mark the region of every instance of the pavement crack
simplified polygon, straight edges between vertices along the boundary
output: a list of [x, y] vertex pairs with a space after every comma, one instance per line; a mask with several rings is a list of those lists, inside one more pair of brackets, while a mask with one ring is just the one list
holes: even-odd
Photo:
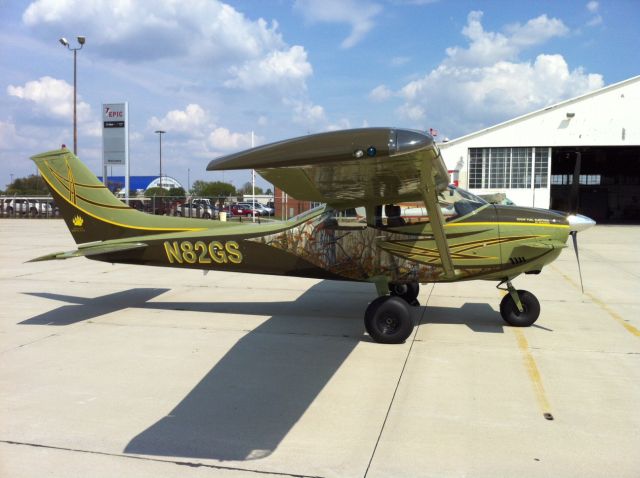
[[4, 354], [8, 352], [16, 350], [41, 341], [45, 340], [49, 338], [58, 336], [57, 332], [43, 337], [39, 338], [23, 344], [21, 344], [17, 346], [7, 350], [0, 352], [0, 354]]
[[378, 436], [363, 478], [366, 478], [368, 474], [382, 436], [392, 407], [399, 388], [400, 383], [405, 371], [413, 346], [416, 341], [417, 333], [421, 324], [426, 311], [426, 309], [432, 294], [435, 287], [432, 287], [429, 293], [429, 295], [422, 310], [419, 321], [414, 328], [412, 340], [400, 373], [384, 419]]
[[239, 467], [216, 465], [198, 462], [194, 462], [174, 460], [167, 460], [156, 458], [123, 454], [104, 452], [46, 445], [26, 442], [22, 442], [7, 440], [0, 440], [0, 443], [12, 445], [63, 451], [113, 457], [126, 459], [146, 461], [164, 463], [195, 468], [204, 468], [231, 471], [235, 471], [243, 473], [251, 473], [261, 475], [268, 475], [298, 478], [323, 478], [320, 476], [261, 470]]

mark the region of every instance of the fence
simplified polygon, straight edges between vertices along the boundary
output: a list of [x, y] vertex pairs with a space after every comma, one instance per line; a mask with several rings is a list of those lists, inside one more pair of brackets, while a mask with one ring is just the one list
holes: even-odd
[[[219, 219], [222, 211], [226, 212], [226, 219], [233, 221], [253, 221], [253, 213], [245, 208], [239, 208], [234, 204], [230, 204], [229, 197], [202, 197], [185, 199], [185, 197], [159, 196], [153, 197], [138, 197], [129, 199], [129, 206], [139, 211], [150, 214], [176, 216], [206, 219]], [[0, 217], [13, 219], [28, 218], [48, 219], [61, 217], [59, 208], [50, 196], [16, 196], [0, 196]], [[258, 213], [255, 219], [257, 223], [270, 219]]]

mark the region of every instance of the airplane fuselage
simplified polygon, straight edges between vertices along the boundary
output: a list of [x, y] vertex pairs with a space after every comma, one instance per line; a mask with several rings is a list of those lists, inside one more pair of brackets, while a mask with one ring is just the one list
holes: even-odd
[[[343, 217], [335, 210], [323, 207], [309, 214], [305, 220], [294, 227], [263, 231], [264, 226], [245, 227], [236, 235], [232, 226], [221, 233], [213, 229], [180, 233], [150, 235], [139, 239], [147, 246], [143, 248], [95, 255], [90, 258], [109, 262], [268, 274], [343, 280], [367, 281], [378, 276], [387, 276], [391, 282], [435, 282], [451, 280], [444, 277], [439, 255], [428, 218], [401, 225], [368, 224], [360, 218]], [[563, 215], [544, 210], [488, 204], [460, 218], [453, 218], [444, 225], [456, 272], [455, 280], [481, 279], [500, 280], [505, 277], [514, 277], [524, 272], [536, 272], [556, 258], [565, 244], [570, 229]]]

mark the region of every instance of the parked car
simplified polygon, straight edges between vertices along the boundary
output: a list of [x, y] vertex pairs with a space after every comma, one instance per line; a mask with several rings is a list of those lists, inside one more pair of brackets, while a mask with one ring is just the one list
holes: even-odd
[[[251, 206], [244, 205], [240, 204], [235, 204], [231, 205], [231, 210], [233, 214], [233, 215], [244, 216], [252, 216], [253, 214], [253, 210]], [[260, 212], [256, 210], [256, 216], [260, 216]]]
[[53, 212], [51, 204], [46, 200], [40, 200], [24, 198], [5, 198], [3, 202], [3, 213], [10, 216], [15, 215], [28, 215], [33, 216], [42, 215], [51, 216]]
[[[273, 209], [263, 205], [260, 203], [256, 202], [255, 205], [256, 211], [256, 215], [265, 216], [271, 216], [275, 213]], [[251, 209], [253, 207], [253, 203], [245, 202], [241, 203], [238, 203], [238, 205]]]
[[190, 202], [186, 202], [177, 206], [175, 214], [178, 216], [191, 217], [209, 219], [217, 217], [218, 213], [217, 209], [202, 203]]

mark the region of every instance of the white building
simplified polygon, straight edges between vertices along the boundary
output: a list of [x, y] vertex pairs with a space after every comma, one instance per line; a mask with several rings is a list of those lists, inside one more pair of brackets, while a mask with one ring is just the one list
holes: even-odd
[[[572, 209], [572, 202], [577, 201], [577, 210], [599, 221], [640, 220], [640, 76], [629, 79], [453, 140], [439, 144], [444, 159], [450, 171], [459, 171], [459, 185], [477, 194], [503, 192], [518, 205], [567, 210]], [[574, 173], [579, 176], [579, 187], [572, 191], [572, 181]]]

